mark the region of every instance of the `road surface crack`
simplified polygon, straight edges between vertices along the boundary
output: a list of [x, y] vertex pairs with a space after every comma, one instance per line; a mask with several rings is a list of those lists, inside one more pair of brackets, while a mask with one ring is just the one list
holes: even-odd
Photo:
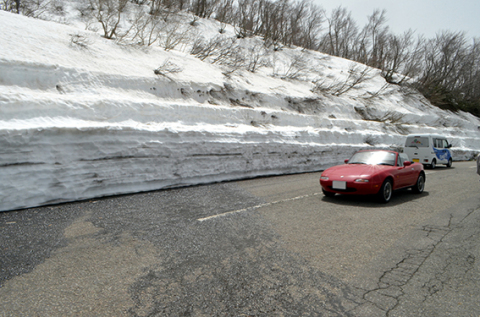
[[[363, 299], [385, 313], [385, 316], [389, 316], [395, 308], [399, 306], [403, 296], [405, 296], [405, 288], [410, 282], [449, 234], [454, 230], [460, 228], [461, 224], [476, 210], [471, 208], [457, 223], [453, 221], [454, 216], [451, 213], [448, 223], [444, 226], [425, 225], [420, 230], [424, 233], [424, 237], [432, 241], [422, 248], [407, 250], [403, 258], [390, 269], [386, 271], [380, 276], [375, 289], [369, 290], [364, 293]], [[470, 271], [474, 269], [476, 258], [464, 247], [449, 247], [445, 245], [449, 254], [443, 266], [439, 269], [435, 275], [421, 286], [424, 291], [424, 302], [430, 297], [444, 290], [445, 285], [455, 279], [464, 279]], [[477, 239], [476, 234], [469, 239]]]
[[[421, 249], [413, 249], [406, 252], [404, 258], [398, 262], [390, 269], [384, 272], [377, 283], [378, 287], [365, 293], [362, 298], [384, 312], [386, 316], [399, 305], [401, 298], [404, 294], [403, 288], [407, 285], [447, 235], [453, 230], [452, 219], [453, 216], [451, 215], [448, 223], [445, 227], [437, 226], [423, 226], [421, 230], [424, 232], [426, 237], [432, 240], [429, 245]], [[435, 292], [441, 288], [441, 284], [433, 282], [429, 289]]]

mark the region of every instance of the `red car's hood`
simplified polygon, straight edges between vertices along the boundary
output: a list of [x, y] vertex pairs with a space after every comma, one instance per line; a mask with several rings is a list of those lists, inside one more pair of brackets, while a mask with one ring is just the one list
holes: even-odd
[[392, 166], [382, 165], [353, 164], [343, 164], [345, 165], [340, 165], [329, 168], [322, 173], [323, 176], [327, 176], [331, 178], [340, 177], [340, 176], [347, 177], [373, 176], [388, 169], [392, 169]]

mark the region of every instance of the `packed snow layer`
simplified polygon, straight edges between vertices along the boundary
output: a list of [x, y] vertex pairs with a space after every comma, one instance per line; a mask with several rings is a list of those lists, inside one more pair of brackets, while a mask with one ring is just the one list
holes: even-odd
[[[407, 133], [443, 133], [453, 145], [456, 160], [469, 159], [480, 150], [479, 119], [469, 114], [446, 112], [432, 106], [421, 95], [404, 92], [392, 84], [385, 89], [385, 82], [375, 69], [369, 82], [340, 96], [313, 93], [313, 80], [323, 77], [333, 82], [344, 80], [351, 62], [313, 52], [304, 53], [314, 67], [303, 80], [287, 80], [275, 75], [278, 70], [265, 67], [254, 73], [239, 70], [226, 76], [222, 68], [199, 60], [181, 51], [166, 52], [157, 47], [145, 48], [123, 47], [96, 34], [65, 25], [32, 19], [4, 12], [0, 12], [0, 166], [0, 211], [127, 193], [268, 175], [317, 171], [341, 162], [358, 149], [375, 147], [401, 149]], [[153, 70], [166, 60], [173, 62], [184, 71], [163, 76], [154, 75]], [[91, 39], [87, 48], [76, 47], [71, 41], [72, 35], [81, 33]], [[299, 50], [286, 49], [275, 53], [275, 61], [286, 61]]]

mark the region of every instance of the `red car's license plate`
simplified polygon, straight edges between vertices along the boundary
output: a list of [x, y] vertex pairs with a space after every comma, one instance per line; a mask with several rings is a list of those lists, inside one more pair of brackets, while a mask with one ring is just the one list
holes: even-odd
[[345, 190], [346, 188], [346, 182], [344, 181], [333, 181], [332, 184], [332, 189], [338, 189]]

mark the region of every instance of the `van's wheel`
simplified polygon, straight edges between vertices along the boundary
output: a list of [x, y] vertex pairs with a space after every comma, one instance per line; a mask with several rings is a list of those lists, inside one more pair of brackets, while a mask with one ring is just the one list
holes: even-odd
[[378, 198], [381, 203], [388, 203], [392, 197], [393, 189], [392, 181], [387, 179], [388, 180], [385, 180], [381, 187], [379, 192], [378, 193]]
[[432, 169], [435, 169], [436, 165], [436, 159], [433, 159], [430, 165], [431, 170]]
[[419, 175], [416, 183], [412, 188], [413, 192], [420, 194], [421, 193], [424, 191], [425, 183], [425, 175], [424, 173], [420, 173], [420, 175]]
[[450, 158], [446, 166], [448, 168], [450, 168], [452, 165], [452, 158]]

